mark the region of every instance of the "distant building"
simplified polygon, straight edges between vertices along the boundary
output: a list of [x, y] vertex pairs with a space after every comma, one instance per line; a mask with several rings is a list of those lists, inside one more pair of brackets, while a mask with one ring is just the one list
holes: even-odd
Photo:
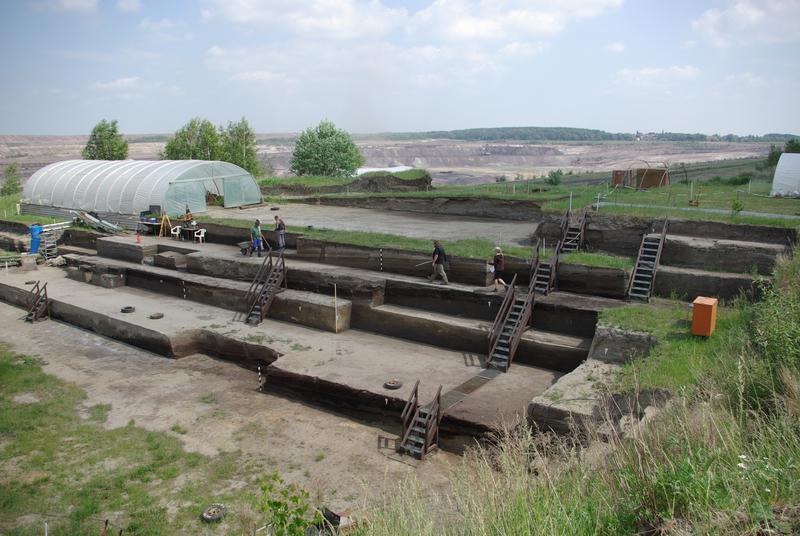
[[800, 153], [782, 153], [775, 170], [771, 192], [771, 196], [794, 197], [800, 197]]

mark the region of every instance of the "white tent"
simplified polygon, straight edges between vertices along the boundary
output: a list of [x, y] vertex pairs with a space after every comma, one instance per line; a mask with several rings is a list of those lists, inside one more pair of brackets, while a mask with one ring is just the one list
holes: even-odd
[[772, 196], [793, 197], [800, 197], [800, 153], [783, 153], [778, 162], [774, 175], [771, 193]]
[[257, 183], [247, 171], [233, 164], [219, 161], [172, 160], [144, 161], [134, 160], [112, 161], [86, 160], [70, 160], [51, 164], [37, 171], [24, 185], [22, 202], [26, 204], [54, 207], [65, 209], [94, 211], [102, 213], [136, 215], [158, 205], [162, 212], [171, 215], [183, 214], [187, 206], [194, 212], [206, 211], [206, 191], [224, 197], [224, 207], [231, 207], [259, 203], [262, 198]]

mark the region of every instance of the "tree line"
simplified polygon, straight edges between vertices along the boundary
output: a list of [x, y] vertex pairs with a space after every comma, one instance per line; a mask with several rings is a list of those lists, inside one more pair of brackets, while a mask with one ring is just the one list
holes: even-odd
[[[218, 160], [232, 163], [241, 167], [256, 177], [266, 171], [257, 156], [255, 132], [244, 117], [239, 122], [229, 122], [226, 127], [215, 127], [208, 119], [192, 118], [168, 139], [160, 156], [167, 160]], [[323, 120], [317, 126], [306, 129], [297, 138], [290, 165], [291, 171], [298, 175], [350, 176], [363, 164], [364, 159], [349, 133], [336, 127], [331, 121]], [[128, 143], [119, 131], [117, 120], [107, 121], [103, 118], [93, 129], [82, 153], [84, 159], [101, 160], [122, 160], [128, 157]]]
[[534, 142], [557, 141], [627, 141], [642, 140], [665, 141], [713, 141], [746, 142], [756, 141], [783, 142], [798, 136], [790, 134], [771, 133], [763, 136], [748, 135], [742, 136], [731, 134], [723, 135], [715, 134], [662, 132], [658, 133], [612, 133], [601, 130], [569, 127], [498, 127], [496, 128], [475, 128], [458, 130], [396, 133], [384, 133], [380, 135], [390, 139], [404, 140], [423, 139], [447, 139], [469, 141], [525, 141]]

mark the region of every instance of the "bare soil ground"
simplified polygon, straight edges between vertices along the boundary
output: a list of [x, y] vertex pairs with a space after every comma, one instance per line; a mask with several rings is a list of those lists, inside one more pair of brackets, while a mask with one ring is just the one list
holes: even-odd
[[[282, 205], [279, 213], [287, 225], [305, 226], [310, 225], [319, 228], [342, 230], [366, 231], [406, 236], [416, 238], [438, 238], [446, 240], [471, 239], [476, 237], [489, 239], [503, 245], [529, 245], [537, 227], [536, 223], [503, 220], [499, 219], [493, 220], [466, 217], [393, 211], [386, 211], [358, 208], [288, 203]], [[219, 207], [210, 207], [204, 215], [217, 218], [232, 218], [252, 221], [259, 217], [265, 226], [270, 226], [276, 213], [266, 206], [237, 210], [229, 210]]]
[[[620, 169], [644, 165], [642, 162], [676, 164], [765, 156], [769, 150], [770, 143], [690, 142], [650, 142], [548, 143], [538, 144], [515, 142], [471, 142], [452, 140], [422, 140], [404, 141], [370, 140], [359, 142], [359, 146], [366, 159], [366, 165], [372, 167], [407, 165], [429, 169], [438, 183], [455, 183], [490, 182], [498, 175], [533, 174], [539, 175], [556, 168], [578, 172]], [[80, 158], [80, 152], [88, 136], [22, 136], [0, 135], [0, 165], [16, 162], [25, 177], [49, 163], [66, 159]], [[268, 159], [277, 174], [287, 174], [293, 145], [288, 144], [276, 145], [260, 144], [258, 148], [259, 155]], [[133, 140], [129, 146], [129, 157], [135, 159], [156, 159], [164, 144], [160, 142]]]
[[[233, 364], [198, 354], [177, 360], [168, 359], [56, 321], [45, 321], [33, 325], [22, 321], [23, 310], [0, 303], [1, 340], [11, 344], [16, 352], [38, 357], [45, 361], [44, 371], [76, 385], [86, 391], [87, 397], [81, 404], [82, 412], [97, 404], [108, 404], [111, 408], [105, 423], [106, 428], [123, 427], [131, 421], [146, 429], [174, 434], [183, 442], [185, 449], [211, 456], [235, 452], [240, 467], [253, 462], [279, 472], [287, 481], [299, 483], [331, 508], [360, 510], [392, 489], [399, 479], [414, 472], [415, 460], [397, 457], [392, 450], [376, 448], [378, 436], [390, 436], [375, 423], [361, 421], [286, 398], [258, 392], [256, 374]], [[441, 450], [425, 462], [425, 470], [416, 474], [417, 479], [434, 493], [446, 485], [448, 469], [457, 456]], [[176, 424], [186, 431], [182, 435], [169, 430]]]

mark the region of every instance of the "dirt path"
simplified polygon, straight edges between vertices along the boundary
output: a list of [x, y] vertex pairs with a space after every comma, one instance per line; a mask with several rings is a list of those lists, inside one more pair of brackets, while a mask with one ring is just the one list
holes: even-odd
[[[384, 491], [392, 489], [398, 480], [412, 473], [434, 493], [447, 483], [448, 467], [459, 458], [446, 452], [439, 452], [423, 463], [424, 470], [415, 470], [415, 460], [397, 458], [392, 450], [378, 450], [378, 436], [392, 436], [374, 423], [367, 423], [293, 400], [257, 392], [257, 376], [252, 372], [229, 363], [198, 354], [178, 360], [168, 359], [52, 320], [31, 325], [22, 321], [23, 310], [0, 303], [0, 322], [3, 326], [2, 341], [12, 344], [15, 351], [42, 358], [45, 372], [73, 383], [86, 391], [87, 399], [82, 402], [82, 411], [96, 404], [111, 404], [106, 426], [110, 428], [125, 426], [131, 420], [143, 428], [175, 434], [187, 449], [212, 456], [222, 452], [238, 452], [241, 465], [255, 459], [264, 462], [288, 481], [298, 483], [332, 508], [359, 509], [380, 498]], [[187, 430], [184, 435], [169, 431], [176, 424]]]
[[536, 229], [536, 223], [444, 215], [427, 214], [397, 211], [387, 211], [348, 207], [325, 206], [290, 203], [281, 206], [280, 212], [271, 211], [269, 207], [258, 207], [239, 210], [228, 210], [216, 207], [210, 208], [206, 215], [217, 218], [233, 218], [254, 221], [257, 217], [270, 226], [273, 222], [275, 214], [279, 213], [288, 225], [304, 226], [311, 225], [315, 227], [341, 230], [366, 231], [400, 235], [417, 238], [439, 238], [445, 240], [455, 240], [469, 238], [485, 238], [502, 245], [528, 245]]

